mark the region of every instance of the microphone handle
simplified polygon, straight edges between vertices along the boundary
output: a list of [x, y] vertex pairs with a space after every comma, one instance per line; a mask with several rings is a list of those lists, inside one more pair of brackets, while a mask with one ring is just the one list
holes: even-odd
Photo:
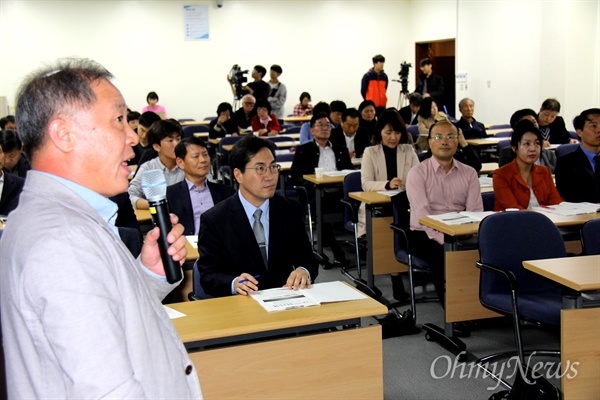
[[181, 267], [178, 262], [174, 261], [167, 251], [170, 245], [167, 240], [167, 236], [173, 227], [170, 221], [170, 215], [167, 200], [163, 198], [163, 200], [149, 202], [149, 208], [154, 226], [158, 226], [160, 230], [160, 235], [158, 239], [158, 245], [167, 280], [170, 284], [180, 281], [182, 278], [182, 272]]

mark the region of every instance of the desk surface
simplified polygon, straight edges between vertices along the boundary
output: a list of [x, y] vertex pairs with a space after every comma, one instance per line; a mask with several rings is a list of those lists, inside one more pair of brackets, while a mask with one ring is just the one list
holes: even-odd
[[489, 138], [479, 139], [467, 139], [467, 143], [473, 146], [487, 146], [496, 145], [501, 141], [506, 140], [510, 140], [510, 138], [504, 137], [487, 137]]
[[198, 132], [194, 133], [195, 138], [196, 137], [203, 138], [208, 138], [209, 136], [209, 132]]
[[209, 120], [204, 120], [202, 121], [191, 121], [181, 122], [180, 124], [183, 126], [203, 125], [209, 125], [211, 121]]
[[353, 192], [349, 193], [349, 197], [362, 202], [366, 204], [387, 204], [391, 203], [391, 197], [374, 191], [368, 192]]
[[572, 289], [578, 291], [600, 290], [600, 255], [593, 255], [591, 256], [567, 257], [563, 258], [536, 260], [523, 262], [524, 268], [536, 273]]
[[[479, 223], [475, 223], [458, 225], [449, 225], [428, 217], [425, 217], [418, 220], [423, 225], [429, 227], [450, 236], [457, 236], [474, 235], [478, 233]], [[600, 214], [598, 213], [585, 214], [572, 216], [563, 216], [541, 211], [536, 211], [545, 215], [558, 227], [578, 226], [590, 220], [599, 218]], [[514, 213], [518, 211], [510, 211]]]
[[495, 162], [490, 162], [492, 163], [482, 163], [482, 167], [480, 171], [479, 170], [479, 174], [486, 174], [494, 171], [499, 168], [499, 164]]
[[317, 185], [326, 185], [343, 183], [345, 176], [333, 176], [323, 175], [323, 177], [319, 178], [317, 178], [315, 174], [309, 174], [307, 175], [303, 175], [303, 179]]
[[290, 117], [285, 117], [281, 119], [285, 122], [306, 122], [311, 120], [312, 116], [294, 116]]
[[170, 304], [169, 307], [186, 314], [186, 317], [174, 319], [173, 323], [184, 343], [283, 329], [349, 319], [383, 315], [387, 313], [387, 307], [370, 298], [359, 300], [324, 304], [319, 306], [275, 312], [268, 312], [250, 297], [238, 295], [199, 301]]

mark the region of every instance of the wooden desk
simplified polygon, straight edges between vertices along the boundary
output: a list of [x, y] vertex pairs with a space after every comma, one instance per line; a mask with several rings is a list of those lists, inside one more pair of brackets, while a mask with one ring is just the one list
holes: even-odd
[[192, 135], [195, 137], [197, 137], [205, 139], [209, 137], [209, 132], [196, 132]]
[[[513, 129], [509, 128], [505, 128], [501, 129], [491, 129], [493, 130], [486, 129], [486, 132], [487, 136], [493, 136], [498, 133], [501, 132], [510, 131]], [[505, 137], [504, 139], [510, 139], [510, 135], [509, 137]]]
[[[466, 347], [463, 342], [453, 335], [453, 322], [464, 321], [496, 317], [500, 315], [481, 306], [479, 299], [479, 270], [476, 266], [479, 256], [478, 249], [460, 250], [459, 242], [478, 234], [479, 223], [456, 225], [449, 225], [425, 216], [418, 221], [423, 225], [444, 233], [446, 295], [445, 302], [445, 318], [444, 331], [447, 338], [458, 346]], [[550, 219], [558, 227], [568, 227], [579, 226], [589, 220], [599, 218], [600, 214], [596, 213], [573, 216], [568, 217], [539, 211]], [[579, 241], [565, 243], [568, 251], [577, 252], [581, 251]]]
[[151, 222], [151, 218], [150, 211], [147, 209], [135, 209], [134, 212], [136, 216], [137, 221], [140, 223], [144, 223]]
[[324, 195], [324, 190], [326, 187], [330, 187], [343, 184], [345, 176], [330, 176], [324, 175], [320, 178], [317, 178], [315, 174], [310, 174], [308, 175], [303, 175], [303, 179], [314, 184], [315, 186], [315, 197], [317, 221], [317, 252], [322, 255], [323, 249], [323, 232], [322, 234], [323, 227], [323, 223], [328, 222], [333, 222], [339, 220], [340, 216], [333, 215], [327, 218], [327, 221], [323, 221], [326, 217], [323, 212], [322, 207], [322, 199]]
[[499, 168], [499, 167], [498, 163], [494, 162], [490, 162], [492, 163], [482, 163], [482, 167], [480, 171], [479, 172], [480, 176], [482, 174], [488, 174], [495, 171], [495, 170]]
[[[272, 142], [276, 147], [280, 149], [289, 148], [299, 145], [299, 142], [291, 140], [291, 141]], [[231, 151], [234, 145], [232, 144], [228, 144], [230, 145], [223, 145], [222, 148], [227, 151]]]
[[366, 256], [367, 272], [367, 281], [370, 287], [374, 285], [374, 275], [387, 274], [394, 272], [406, 272], [408, 267], [396, 262], [394, 255], [394, 235], [389, 226], [393, 223], [393, 217], [391, 211], [391, 197], [377, 192], [351, 192], [348, 197], [365, 203], [366, 212], [366, 230], [367, 252]]
[[211, 121], [209, 120], [203, 120], [201, 121], [192, 121], [180, 122], [181, 126], [185, 126], [202, 125], [209, 125]]
[[281, 119], [285, 122], [307, 122], [311, 120], [312, 116], [294, 116], [290, 117], [285, 117]]
[[561, 310], [561, 364], [563, 368], [575, 362], [580, 363], [574, 367], [578, 373], [570, 379], [563, 373], [561, 384], [564, 399], [589, 399], [600, 398], [600, 309], [597, 302], [589, 308], [581, 308], [586, 306], [586, 302], [582, 300], [581, 293], [600, 290], [600, 256], [587, 256], [527, 261], [523, 261], [524, 268], [548, 278], [577, 292], [575, 302], [572, 298], [566, 297], [563, 302], [563, 310]]
[[[386, 314], [388, 308], [369, 298], [346, 302], [324, 304], [320, 306], [269, 313], [250, 297], [240, 296], [228, 297], [168, 305], [188, 316], [172, 320], [197, 369], [204, 397], [208, 399], [245, 398], [272, 399], [341, 398], [366, 399], [383, 399], [383, 371], [381, 325], [331, 332], [322, 332], [325, 328], [352, 325], [360, 327], [360, 318]], [[251, 392], [240, 395], [240, 380], [242, 376], [246, 382], [257, 382], [247, 387]], [[287, 384], [291, 378], [301, 376], [301, 385]], [[308, 335], [292, 335], [303, 332], [313, 332]], [[206, 346], [220, 346], [211, 349]]]
[[479, 139], [467, 139], [467, 143], [473, 146], [489, 146], [496, 145], [501, 141], [506, 140], [510, 140], [510, 138], [504, 137], [487, 137], [489, 138]]

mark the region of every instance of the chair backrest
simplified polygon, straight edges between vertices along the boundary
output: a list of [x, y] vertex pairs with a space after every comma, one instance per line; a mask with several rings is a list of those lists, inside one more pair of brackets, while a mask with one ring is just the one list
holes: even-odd
[[[560, 231], [549, 218], [542, 214], [532, 211], [496, 213], [484, 218], [479, 227], [479, 249], [481, 262], [501, 270], [512, 273], [516, 279], [517, 285], [517, 298], [531, 297], [543, 292], [544, 299], [548, 299], [548, 312], [542, 315], [536, 313], [540, 310], [533, 310], [527, 307], [530, 303], [523, 301], [519, 306], [519, 310], [522, 317], [532, 319], [543, 323], [558, 324], [560, 319], [558, 312], [553, 312], [550, 303], [560, 306], [562, 293], [562, 287], [524, 268], [522, 262], [526, 260], [566, 257], [567, 253]], [[486, 306], [500, 310], [512, 310], [509, 285], [505, 278], [492, 272], [481, 270], [480, 281], [480, 300]], [[528, 310], [536, 314], [528, 316]]]
[[218, 118], [218, 116], [207, 116], [209, 117], [205, 117], [204, 120], [205, 121], [212, 121]]
[[573, 143], [571, 144], [563, 144], [557, 147], [555, 151], [556, 157], [560, 157], [561, 156], [572, 152], [576, 150], [579, 145], [578, 143]]
[[483, 192], [485, 193], [481, 193], [484, 211], [493, 211], [495, 203], [494, 192]]
[[286, 129], [286, 133], [299, 133], [301, 128], [301, 126], [293, 126]]
[[185, 126], [182, 128], [183, 132], [183, 138], [190, 137], [194, 135], [194, 133], [205, 132], [209, 132], [209, 127], [206, 125], [188, 125], [190, 126]]
[[506, 140], [503, 140], [499, 141], [496, 148], [497, 148], [497, 154], [499, 158], [500, 156], [500, 152], [504, 149], [508, 147], [511, 147], [510, 139]]
[[286, 142], [293, 141], [294, 139], [288, 136], [284, 136], [279, 135], [275, 136], [270, 136], [266, 137], [266, 140], [268, 140], [274, 143], [279, 142]]
[[223, 149], [224, 144], [225, 145], [234, 144], [239, 140], [243, 138], [243, 136], [227, 136], [229, 137], [224, 137], [219, 141], [218, 148], [218, 152], [221, 158], [221, 166], [228, 165], [229, 165], [229, 151]]
[[295, 153], [289, 152], [285, 153], [276, 154], [276, 161], [279, 162], [286, 162], [293, 161], [293, 160]]
[[[345, 176], [343, 183], [343, 199], [355, 205], [355, 211], [360, 207], [360, 201], [353, 199], [349, 197], [349, 193], [354, 192], [358, 192], [362, 191], [361, 174], [360, 170], [349, 174]], [[349, 231], [354, 232], [353, 223], [357, 223], [357, 215], [353, 215], [353, 213], [347, 208], [349, 207], [344, 207], [344, 225]]]
[[577, 139], [575, 140], [581, 141], [581, 139], [578, 135], [576, 131], [568, 131], [570, 136], [573, 139]]
[[495, 124], [497, 125], [492, 125], [487, 128], [487, 129], [491, 130], [500, 129], [511, 129], [511, 128], [510, 124]]
[[505, 131], [500, 131], [494, 134], [494, 137], [510, 137], [512, 133], [512, 131], [510, 130], [503, 130]]
[[178, 119], [178, 122], [182, 123], [183, 122], [193, 122], [196, 120], [189, 118], [180, 118], [182, 119]]
[[418, 127], [417, 125], [409, 125], [407, 128], [408, 133], [410, 133], [412, 137], [414, 142], [416, 142], [419, 136], [419, 132]]
[[600, 219], [595, 219], [587, 222], [582, 226], [581, 231], [581, 238], [582, 244], [583, 254], [588, 255], [600, 255]]

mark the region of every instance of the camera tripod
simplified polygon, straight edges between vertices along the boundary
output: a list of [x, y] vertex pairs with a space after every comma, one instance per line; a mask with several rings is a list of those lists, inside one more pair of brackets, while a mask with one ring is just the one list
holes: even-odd
[[399, 110], [409, 104], [409, 102], [407, 96], [409, 93], [407, 86], [408, 82], [403, 80], [394, 80], [392, 81], [399, 82], [402, 84], [402, 88], [399, 93], [397, 105], [397, 109]]

